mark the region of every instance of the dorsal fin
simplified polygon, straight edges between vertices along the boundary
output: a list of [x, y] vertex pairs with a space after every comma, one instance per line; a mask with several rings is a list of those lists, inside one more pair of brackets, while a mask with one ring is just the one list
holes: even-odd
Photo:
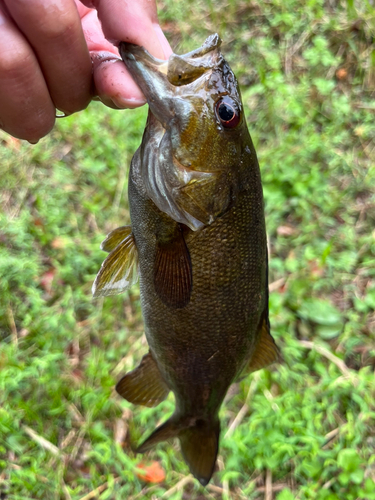
[[122, 226], [115, 229], [109, 233], [103, 241], [100, 246], [101, 250], [108, 252], [110, 252], [116, 248], [124, 239], [132, 233], [132, 229], [130, 225], [128, 226]]
[[104, 261], [99, 271], [93, 284], [92, 291], [94, 297], [113, 295], [119, 294], [130, 288], [138, 279], [137, 273], [138, 255], [133, 234], [129, 234], [108, 256]]
[[189, 303], [192, 289], [192, 269], [190, 255], [181, 228], [175, 237], [166, 243], [162, 243], [158, 242], [154, 267], [154, 284], [156, 292], [164, 304], [172, 308], [183, 308]]

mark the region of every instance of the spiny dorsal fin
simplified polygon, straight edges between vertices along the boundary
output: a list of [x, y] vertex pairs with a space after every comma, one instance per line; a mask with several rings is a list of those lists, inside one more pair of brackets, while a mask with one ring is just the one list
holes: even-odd
[[154, 284], [157, 294], [164, 304], [172, 308], [183, 308], [189, 303], [192, 289], [192, 270], [189, 252], [183, 236], [182, 231], [180, 231], [177, 237], [167, 243], [158, 243], [156, 254], [154, 269]]
[[104, 261], [98, 274], [97, 275], [92, 288], [92, 292], [94, 297], [113, 295], [121, 293], [130, 288], [138, 279], [137, 273], [138, 255], [133, 235], [129, 234], [108, 256]]
[[101, 250], [108, 252], [108, 253], [115, 249], [125, 238], [131, 234], [132, 230], [131, 226], [122, 226], [115, 229], [109, 233], [103, 241], [100, 246]]
[[139, 366], [124, 376], [116, 385], [116, 389], [119, 394], [128, 401], [134, 404], [138, 404], [150, 407], [156, 406], [166, 398], [170, 390], [165, 383], [155, 362], [151, 354], [149, 353], [143, 357]]
[[265, 367], [279, 359], [279, 352], [273, 338], [270, 333], [270, 329], [268, 319], [267, 317], [264, 317], [261, 325], [261, 329], [260, 338], [254, 353], [250, 361], [246, 370], [247, 374]]

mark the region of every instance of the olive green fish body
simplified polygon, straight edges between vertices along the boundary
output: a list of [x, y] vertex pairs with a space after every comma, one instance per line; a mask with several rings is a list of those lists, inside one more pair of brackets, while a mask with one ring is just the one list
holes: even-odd
[[186, 412], [201, 416], [217, 412], [229, 386], [250, 359], [260, 333], [260, 321], [267, 307], [266, 262], [266, 240], [259, 172], [254, 172], [252, 187], [239, 194], [228, 212], [196, 233], [187, 228], [184, 237], [190, 255], [193, 282], [190, 300], [185, 308], [172, 308], [164, 304], [156, 292], [154, 285], [154, 272], [158, 233], [164, 228], [179, 225], [160, 211], [145, 195], [141, 178], [137, 173], [137, 162], [135, 158], [132, 165], [129, 190], [129, 197], [133, 232], [139, 256], [141, 300], [147, 338], [151, 351], [164, 378], [176, 397], [178, 413]]
[[135, 370], [125, 375], [116, 386], [118, 393], [132, 403], [155, 407], [173, 390], [176, 402], [175, 412], [167, 422], [155, 430], [136, 451], [144, 452], [158, 442], [174, 437], [179, 437], [182, 453], [192, 472], [202, 484], [207, 484], [213, 472], [218, 450], [220, 427], [218, 412], [230, 384], [243, 372], [250, 372], [265, 366], [277, 358], [277, 349], [269, 332], [268, 303], [267, 249], [262, 190], [258, 161], [245, 121], [239, 89], [234, 75], [220, 53], [220, 38], [213, 34], [199, 49], [183, 56], [172, 55], [168, 62], [156, 60], [142, 48], [127, 44], [120, 44], [120, 52], [127, 67], [147, 98], [150, 109], [142, 143], [132, 160], [129, 183], [129, 201], [132, 226], [119, 228], [109, 234], [102, 244], [102, 249], [110, 252], [97, 276], [93, 288], [94, 296], [115, 294], [125, 290], [136, 280], [135, 269], [139, 269], [141, 304], [150, 351]]

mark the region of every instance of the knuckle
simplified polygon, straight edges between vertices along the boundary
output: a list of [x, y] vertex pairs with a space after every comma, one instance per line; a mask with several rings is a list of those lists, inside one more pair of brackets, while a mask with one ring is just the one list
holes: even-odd
[[27, 72], [30, 65], [31, 59], [29, 51], [22, 47], [17, 47], [17, 49], [10, 51], [2, 51], [0, 55], [0, 73], [2, 76], [2, 78], [20, 78]]
[[51, 21], [41, 24], [40, 28], [40, 34], [47, 42], [51, 42], [59, 39], [68, 37], [72, 34], [77, 30], [77, 19], [71, 15], [67, 14], [61, 17], [57, 22], [51, 22]]

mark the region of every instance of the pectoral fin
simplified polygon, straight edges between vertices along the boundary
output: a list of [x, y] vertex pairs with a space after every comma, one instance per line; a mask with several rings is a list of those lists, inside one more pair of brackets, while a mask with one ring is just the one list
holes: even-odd
[[261, 330], [259, 342], [246, 370], [247, 373], [250, 373], [265, 367], [279, 359], [279, 352], [274, 340], [269, 331], [269, 327], [268, 314], [263, 320], [261, 324]]
[[122, 226], [115, 229], [109, 233], [103, 241], [100, 246], [101, 250], [108, 252], [110, 252], [116, 248], [124, 239], [132, 233], [132, 229], [131, 226]]
[[164, 304], [172, 308], [183, 308], [189, 303], [192, 289], [192, 269], [189, 251], [185, 242], [182, 231], [179, 231], [176, 237], [166, 243], [158, 243], [154, 267], [154, 284], [156, 292]]
[[127, 374], [117, 383], [116, 388], [117, 392], [124, 398], [131, 403], [152, 407], [156, 406], [167, 397], [169, 390], [162, 377], [156, 363], [150, 353], [143, 357], [139, 366]]
[[98, 297], [102, 296], [115, 295], [123, 292], [132, 286], [138, 279], [137, 273], [138, 255], [133, 234], [129, 234], [116, 247], [103, 262], [100, 270], [95, 279], [92, 289], [93, 296]]

